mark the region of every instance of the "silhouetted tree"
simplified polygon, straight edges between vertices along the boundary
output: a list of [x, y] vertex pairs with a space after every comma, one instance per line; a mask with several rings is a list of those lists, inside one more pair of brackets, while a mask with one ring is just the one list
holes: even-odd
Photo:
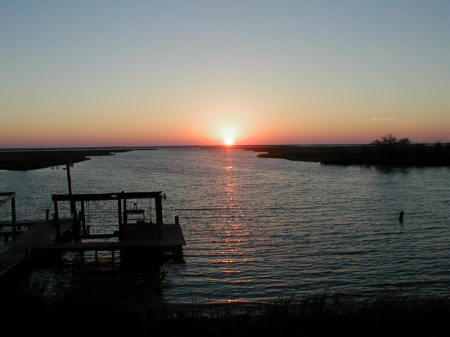
[[379, 139], [373, 141], [371, 144], [378, 146], [387, 147], [392, 147], [398, 145], [403, 146], [407, 146], [411, 145], [411, 140], [410, 142], [409, 138], [404, 138], [398, 139], [394, 136], [391, 134], [386, 135], [388, 136], [384, 136]]
[[411, 145], [411, 140], [410, 142], [409, 138], [402, 138], [400, 139], [399, 139], [397, 143], [402, 146], [407, 146]]

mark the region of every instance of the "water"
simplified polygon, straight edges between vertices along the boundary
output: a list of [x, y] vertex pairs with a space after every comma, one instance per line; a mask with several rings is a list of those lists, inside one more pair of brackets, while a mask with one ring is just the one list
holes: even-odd
[[[163, 190], [167, 195], [164, 208], [166, 222], [172, 222], [175, 215], [179, 215], [186, 240], [184, 264], [165, 264], [166, 278], [169, 285], [164, 291], [164, 298], [176, 302], [213, 302], [270, 300], [281, 297], [299, 297], [305, 294], [341, 292], [367, 294], [384, 290], [399, 290], [429, 295], [448, 294], [450, 290], [450, 263], [449, 188], [450, 174], [448, 168], [411, 168], [387, 172], [363, 167], [324, 166], [317, 163], [296, 162], [278, 159], [259, 159], [254, 152], [237, 150], [182, 148], [164, 148], [157, 151], [134, 151], [106, 157], [94, 157], [89, 161], [76, 164], [72, 171], [74, 193], [89, 193]], [[18, 172], [0, 171], [0, 191], [17, 191], [18, 218], [43, 217], [46, 209], [52, 207], [50, 194], [67, 192], [66, 172], [61, 169], [43, 169], [34, 171]], [[88, 221], [94, 224], [93, 232], [110, 232], [116, 221], [116, 203], [90, 203]], [[398, 224], [400, 210], [406, 211], [404, 224]], [[7, 218], [8, 209], [1, 209], [0, 217]], [[138, 205], [147, 208], [147, 215], [153, 211], [147, 205]]]

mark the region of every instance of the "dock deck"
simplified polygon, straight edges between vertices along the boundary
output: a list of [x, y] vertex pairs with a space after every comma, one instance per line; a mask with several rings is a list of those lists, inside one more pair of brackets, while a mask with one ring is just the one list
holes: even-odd
[[[162, 252], [166, 252], [173, 251], [185, 245], [186, 243], [181, 228], [179, 224], [165, 224], [160, 226], [160, 234], [158, 238], [156, 235], [146, 239], [115, 241], [109, 241], [94, 239], [90, 239], [78, 242], [68, 242], [45, 244], [36, 244], [31, 247], [35, 251], [58, 251], [62, 252], [69, 251], [109, 251], [125, 249], [153, 249]], [[103, 234], [98, 237], [103, 239]]]
[[[159, 236], [153, 235], [148, 238], [144, 239], [118, 241], [102, 240], [105, 237], [113, 237], [113, 235], [92, 235], [93, 238], [83, 240], [79, 242], [62, 242], [58, 240], [53, 222], [43, 221], [39, 223], [34, 223], [33, 227], [18, 235], [17, 243], [6, 245], [0, 251], [0, 280], [22, 265], [26, 264], [30, 257], [40, 253], [61, 253], [70, 251], [74, 252], [97, 251], [144, 250], [154, 251], [160, 253], [179, 253], [181, 249], [186, 243], [182, 230], [179, 224], [164, 224], [159, 227]], [[73, 225], [71, 219], [60, 219], [60, 225], [62, 236], [69, 233]]]
[[[41, 221], [33, 221], [33, 227], [18, 235], [16, 243], [7, 244], [0, 249], [0, 280], [12, 272], [21, 265], [25, 264], [29, 257], [30, 249], [34, 246], [38, 246], [56, 242], [57, 238], [55, 228], [53, 222], [43, 220]], [[72, 219], [61, 219], [60, 223], [63, 233], [65, 233], [72, 227]], [[5, 222], [3, 226], [8, 225]]]

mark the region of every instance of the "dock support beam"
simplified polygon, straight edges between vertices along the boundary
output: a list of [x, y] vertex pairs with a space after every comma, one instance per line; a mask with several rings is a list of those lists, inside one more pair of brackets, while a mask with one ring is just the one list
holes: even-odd
[[120, 240], [122, 240], [126, 239], [126, 233], [128, 220], [127, 215], [127, 200], [125, 199], [123, 199], [123, 215], [122, 222], [123, 220], [122, 227], [122, 231], [120, 231]]
[[161, 195], [160, 195], [155, 198], [155, 205], [156, 217], [156, 221], [157, 225], [162, 225], [163, 223], [162, 204], [162, 199]]
[[122, 199], [119, 198], [118, 201], [118, 215], [119, 233], [119, 240], [122, 240], [123, 225], [122, 208]]
[[[67, 177], [68, 185], [68, 189], [69, 195], [72, 195], [72, 185], [71, 180], [70, 165], [68, 162], [66, 165]], [[75, 203], [72, 199], [70, 202], [70, 206], [71, 212], [73, 215], [75, 211]]]
[[86, 233], [86, 225], [85, 208], [85, 202], [83, 201], [81, 201], [81, 213], [79, 217], [80, 218], [79, 221], [81, 221], [82, 228], [81, 228], [83, 237]]
[[73, 222], [74, 225], [73, 230], [74, 228], [73, 238], [71, 238], [78, 242], [80, 241], [80, 237], [81, 229], [80, 219], [77, 212], [76, 208], [76, 204], [74, 201], [74, 205]]
[[54, 200], [54, 223], [56, 230], [56, 235], [57, 239], [59, 239], [61, 235], [59, 219], [58, 209], [57, 200]]
[[13, 242], [16, 242], [17, 240], [17, 235], [16, 216], [16, 210], [15, 195], [11, 200], [11, 208], [12, 222], [13, 238]]

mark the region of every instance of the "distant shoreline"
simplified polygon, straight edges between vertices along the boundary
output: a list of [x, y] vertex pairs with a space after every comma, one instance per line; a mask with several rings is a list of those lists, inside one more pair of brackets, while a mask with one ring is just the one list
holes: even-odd
[[[107, 156], [125, 152], [133, 151], [139, 149], [121, 148], [94, 148], [86, 149], [69, 148], [65, 149], [16, 149], [0, 150], [0, 170], [4, 170], [21, 171], [45, 168], [82, 162], [91, 159], [88, 157], [97, 156]], [[157, 150], [153, 148], [140, 148], [144, 150]]]
[[160, 148], [189, 148], [212, 149], [238, 149], [248, 151], [260, 152], [257, 156], [261, 158], [275, 158], [295, 161], [318, 162], [325, 165], [352, 165], [398, 167], [450, 167], [450, 144], [437, 144], [412, 144], [407, 146], [377, 147], [373, 145], [360, 145], [354, 144], [344, 145], [340, 144], [306, 145], [238, 145], [228, 146], [222, 145], [200, 146], [167, 146], [145, 147], [114, 147], [68, 148], [18, 148], [0, 149], [0, 170], [8, 170], [21, 171], [38, 169], [81, 162], [88, 160], [93, 156], [105, 156], [137, 150], [156, 150]]
[[321, 146], [235, 146], [238, 148], [249, 151], [262, 152], [257, 157], [264, 158], [276, 158], [296, 161], [319, 162], [325, 165], [353, 165], [376, 166], [401, 167], [435, 167], [450, 166], [450, 144], [438, 144], [432, 145], [416, 144], [405, 146], [386, 146], [378, 147], [373, 145]]

